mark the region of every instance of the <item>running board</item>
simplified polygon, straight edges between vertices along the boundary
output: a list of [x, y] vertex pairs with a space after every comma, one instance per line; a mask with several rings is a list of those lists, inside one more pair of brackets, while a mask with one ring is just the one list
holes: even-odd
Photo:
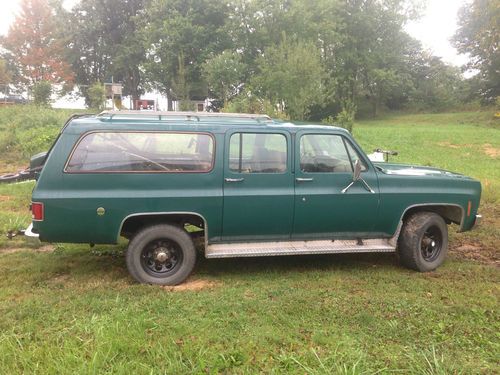
[[318, 254], [355, 253], [388, 252], [394, 252], [396, 248], [387, 239], [369, 239], [365, 240], [325, 240], [303, 241], [266, 242], [244, 243], [210, 244], [207, 248], [205, 254], [206, 258], [254, 257], [263, 256], [295, 255]]

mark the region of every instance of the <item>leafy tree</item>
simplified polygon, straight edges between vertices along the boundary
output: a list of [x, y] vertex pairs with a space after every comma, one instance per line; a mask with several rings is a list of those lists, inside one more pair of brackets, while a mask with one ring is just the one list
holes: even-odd
[[11, 74], [8, 69], [6, 60], [0, 59], [0, 85], [3, 84], [3, 85], [11, 83], [10, 82], [12, 77]]
[[31, 84], [41, 81], [47, 81], [53, 83], [63, 83], [73, 80], [73, 74], [69, 66], [64, 59], [64, 49], [63, 45], [58, 37], [56, 20], [56, 7], [52, 7], [48, 0], [23, 0], [20, 5], [20, 13], [16, 18], [7, 35], [3, 40], [2, 44], [14, 65], [21, 82]]
[[203, 69], [204, 77], [208, 84], [210, 91], [214, 94], [216, 98], [220, 98], [225, 103], [234, 96], [238, 94], [243, 84], [247, 66], [242, 62], [242, 58], [239, 53], [226, 50], [220, 54], [211, 58], [204, 64]]
[[223, 112], [234, 113], [266, 114], [274, 118], [279, 118], [285, 120], [290, 118], [285, 113], [281, 111], [267, 99], [256, 95], [250, 91], [244, 90], [237, 96], [227, 102], [222, 110]]
[[259, 73], [253, 77], [251, 84], [259, 94], [268, 99], [289, 116], [294, 119], [301, 120], [305, 119], [310, 106], [321, 101], [323, 97], [323, 87], [324, 69], [321, 63], [320, 54], [317, 48], [310, 43], [302, 42], [293, 42], [283, 41], [278, 47], [268, 47], [258, 62]]
[[[207, 97], [207, 86], [202, 74], [202, 66], [211, 56], [216, 55], [231, 47], [231, 41], [225, 29], [225, 20], [229, 17], [227, 4], [219, 0], [153, 0], [151, 6], [147, 9], [145, 27], [143, 32], [146, 37], [147, 50], [146, 54], [147, 60], [144, 65], [149, 82], [170, 98], [168, 99], [181, 100], [185, 99], [186, 93], [178, 91], [183, 78], [187, 84], [189, 99], [203, 98]], [[171, 104], [169, 100], [169, 108]]]
[[70, 36], [67, 40], [67, 57], [75, 71], [76, 81], [81, 87], [88, 105], [90, 100], [86, 89], [94, 82], [111, 81], [112, 75], [115, 82], [123, 82], [125, 95], [131, 94], [133, 99], [137, 99], [143, 91], [144, 80], [142, 75], [141, 66], [146, 59], [145, 44], [139, 31], [143, 13], [150, 0], [126, 0], [122, 1], [108, 0], [86, 0], [78, 3], [73, 9], [65, 26]]
[[52, 91], [52, 86], [50, 82], [46, 81], [39, 81], [34, 84], [32, 89], [33, 97], [34, 104], [41, 106], [50, 106]]
[[474, 69], [478, 71], [482, 85], [480, 93], [485, 103], [494, 102], [497, 96], [500, 96], [500, 7], [497, 0], [475, 0], [470, 3], [465, 4], [461, 9], [459, 13], [459, 27], [453, 39], [455, 45], [460, 53], [469, 54], [470, 60], [466, 67], [470, 69]]
[[459, 104], [459, 101], [464, 99], [464, 82], [458, 68], [447, 65], [439, 58], [421, 50], [418, 55], [414, 59], [411, 68], [408, 73], [412, 82], [412, 89], [409, 95], [407, 106], [417, 110], [442, 110], [451, 108]]

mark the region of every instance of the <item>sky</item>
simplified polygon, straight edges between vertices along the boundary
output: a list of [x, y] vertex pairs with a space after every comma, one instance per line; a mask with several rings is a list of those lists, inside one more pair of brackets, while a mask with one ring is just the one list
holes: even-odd
[[426, 8], [421, 18], [414, 22], [409, 23], [406, 27], [406, 31], [415, 38], [421, 41], [424, 47], [430, 50], [434, 55], [439, 56], [446, 62], [457, 66], [461, 66], [467, 62], [467, 56], [458, 54], [456, 50], [451, 44], [449, 40], [454, 35], [457, 28], [457, 14], [460, 7], [471, 2], [467, 0], [428, 0]]
[[[427, 7], [420, 19], [407, 25], [406, 29], [409, 34], [421, 41], [424, 47], [432, 51], [434, 55], [440, 56], [446, 62], [458, 66], [462, 65], [467, 61], [467, 57], [463, 55], [458, 55], [456, 50], [452, 46], [449, 41], [455, 32], [457, 25], [457, 12], [460, 7], [469, 1], [467, 0], [427, 0]], [[21, 0], [0, 0], [2, 10], [0, 13], [0, 34], [6, 34], [10, 25], [13, 21], [18, 10]], [[79, 0], [64, 0], [65, 7], [70, 8]]]

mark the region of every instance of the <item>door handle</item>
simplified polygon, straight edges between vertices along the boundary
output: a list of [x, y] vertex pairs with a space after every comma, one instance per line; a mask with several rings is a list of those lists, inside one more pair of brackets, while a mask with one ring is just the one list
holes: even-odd
[[244, 178], [225, 178], [224, 180], [229, 183], [234, 182], [240, 182], [244, 181]]
[[309, 182], [315, 180], [312, 178], [296, 178], [296, 182]]

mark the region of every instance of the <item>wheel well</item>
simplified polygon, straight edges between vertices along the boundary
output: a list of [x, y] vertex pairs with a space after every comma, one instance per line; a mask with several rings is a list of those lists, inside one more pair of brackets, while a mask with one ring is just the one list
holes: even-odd
[[189, 230], [188, 233], [193, 236], [203, 234], [206, 226], [204, 218], [197, 214], [185, 213], [176, 213], [174, 214], [149, 214], [133, 215], [126, 218], [122, 224], [120, 231], [120, 236], [130, 238], [139, 230], [147, 226], [158, 224], [168, 224], [180, 227], [184, 229], [188, 226], [194, 226], [193, 230]]
[[417, 206], [409, 208], [403, 215], [403, 222], [405, 222], [407, 218], [416, 213], [421, 212], [433, 212], [439, 214], [444, 219], [447, 224], [453, 223], [461, 225], [464, 213], [462, 208], [460, 206], [450, 205], [426, 205], [424, 206]]

